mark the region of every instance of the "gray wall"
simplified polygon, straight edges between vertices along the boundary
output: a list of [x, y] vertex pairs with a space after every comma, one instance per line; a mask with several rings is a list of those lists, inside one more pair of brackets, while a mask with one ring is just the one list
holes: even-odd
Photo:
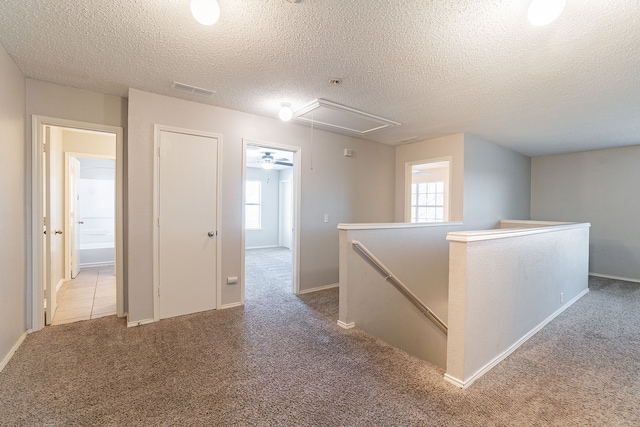
[[451, 199], [450, 221], [463, 221], [465, 230], [494, 228], [500, 219], [529, 219], [530, 211], [531, 171], [531, 158], [468, 134], [456, 134], [396, 147], [395, 198], [395, 222], [404, 222], [405, 172], [405, 163], [415, 161], [446, 157], [451, 157]]
[[[301, 148], [301, 165], [300, 286], [303, 290], [338, 282], [338, 238], [337, 223], [342, 222], [391, 222], [393, 217], [394, 148], [373, 142], [334, 134], [291, 123], [131, 89], [129, 93], [128, 176], [129, 321], [141, 321], [153, 318], [152, 277], [153, 155], [153, 124], [159, 124], [222, 134], [222, 152], [221, 229], [219, 233], [222, 244], [222, 305], [240, 302], [240, 288], [236, 285], [226, 285], [224, 278], [231, 276], [241, 277], [242, 195], [243, 138]], [[343, 156], [344, 147], [353, 149], [355, 155], [349, 159]], [[322, 216], [329, 213], [329, 222], [325, 223]]]
[[2, 139], [0, 145], [0, 193], [2, 197], [0, 208], [0, 271], [2, 272], [0, 302], [0, 363], [2, 363], [27, 329], [26, 318], [26, 254], [25, 237], [26, 233], [25, 210], [25, 185], [24, 181], [25, 165], [24, 135], [25, 129], [25, 78], [0, 44], [0, 120], [0, 134]]
[[259, 230], [245, 230], [245, 248], [272, 247], [278, 245], [279, 213], [279, 190], [280, 170], [267, 170], [260, 168], [246, 168], [246, 180], [257, 180], [262, 182], [262, 214], [261, 222], [262, 228]]
[[[127, 118], [127, 100], [123, 98], [54, 84], [30, 79], [26, 79], [26, 111], [27, 115], [26, 138], [26, 170], [27, 199], [30, 203], [31, 197], [32, 115], [36, 115], [99, 124], [121, 127], [124, 129], [124, 143], [126, 152], [127, 138], [126, 134]], [[31, 292], [32, 283], [31, 272], [31, 231], [28, 227], [26, 232], [27, 246], [27, 300], [32, 301]], [[125, 311], [127, 307], [126, 297], [127, 293], [126, 257], [127, 250], [125, 243], [124, 253], [125, 257], [125, 275], [124, 279]], [[29, 303], [27, 309], [28, 326], [31, 327], [31, 308]], [[125, 210], [126, 208], [126, 155], [124, 161], [125, 175]], [[27, 223], [31, 225], [31, 213], [30, 208], [27, 212]], [[125, 242], [127, 230], [125, 220]]]
[[640, 228], [637, 223], [640, 216], [640, 146], [628, 147], [558, 155], [535, 157], [532, 161], [532, 176], [531, 217], [538, 220], [548, 220], [590, 222], [592, 226], [590, 232], [590, 272], [603, 275], [625, 278], [640, 281]]
[[465, 133], [464, 142], [464, 230], [496, 228], [499, 219], [511, 219], [528, 220], [530, 215], [531, 169], [531, 158], [471, 135]]

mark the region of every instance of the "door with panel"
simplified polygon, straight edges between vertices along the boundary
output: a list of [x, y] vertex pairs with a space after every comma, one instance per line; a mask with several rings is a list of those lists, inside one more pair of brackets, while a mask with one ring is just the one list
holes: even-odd
[[217, 305], [217, 229], [217, 171], [218, 139], [214, 137], [163, 130], [159, 132], [157, 208], [158, 212], [157, 225], [158, 251], [157, 278], [159, 319], [215, 309]]

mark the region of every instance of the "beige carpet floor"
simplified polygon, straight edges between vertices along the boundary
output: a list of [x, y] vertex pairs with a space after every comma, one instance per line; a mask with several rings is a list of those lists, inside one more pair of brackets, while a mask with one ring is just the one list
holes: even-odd
[[640, 426], [640, 284], [591, 278], [590, 292], [511, 355], [465, 391], [444, 382], [443, 371], [357, 330], [344, 330], [336, 326], [338, 295], [336, 289], [296, 297], [291, 293], [286, 254], [271, 249], [248, 253], [247, 264], [256, 266], [256, 271], [247, 270], [247, 297], [246, 306], [185, 316], [127, 329], [124, 320], [110, 317], [50, 327], [29, 336], [0, 375], [0, 426], [440, 426]]

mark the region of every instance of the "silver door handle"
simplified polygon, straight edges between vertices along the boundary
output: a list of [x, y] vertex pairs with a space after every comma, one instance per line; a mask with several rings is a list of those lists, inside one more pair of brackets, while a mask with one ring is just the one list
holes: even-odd
[[58, 234], [62, 234], [63, 233], [62, 230], [55, 230], [55, 234], [57, 235]]
[[78, 221], [78, 224], [84, 224], [84, 221]]
[[207, 233], [209, 237], [215, 237], [216, 233], [215, 231], [210, 231]]

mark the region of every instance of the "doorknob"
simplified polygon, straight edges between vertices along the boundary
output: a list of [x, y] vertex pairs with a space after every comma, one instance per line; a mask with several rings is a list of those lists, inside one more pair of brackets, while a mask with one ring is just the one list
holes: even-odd
[[62, 234], [63, 233], [62, 230], [55, 230], [55, 234], [57, 235], [58, 234]]
[[84, 221], [78, 221], [78, 224], [84, 224]]
[[215, 231], [210, 231], [207, 233], [209, 237], [215, 237], [216, 233]]

